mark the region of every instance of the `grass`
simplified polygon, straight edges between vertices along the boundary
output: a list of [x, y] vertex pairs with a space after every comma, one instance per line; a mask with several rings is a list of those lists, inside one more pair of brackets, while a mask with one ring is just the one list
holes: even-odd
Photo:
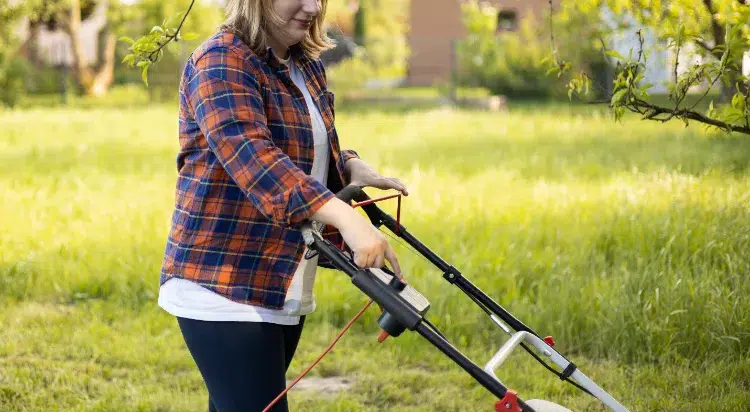
[[[633, 411], [750, 410], [750, 233], [748, 226], [750, 212], [750, 139], [704, 135], [701, 129], [628, 120], [618, 126], [605, 113], [555, 107], [528, 108], [501, 114], [440, 109], [387, 112], [338, 109], [337, 125], [345, 147], [354, 149], [385, 174], [401, 177], [413, 193], [404, 201], [403, 223], [419, 238], [537, 332], [555, 336], [561, 351]], [[171, 212], [177, 147], [174, 106], [152, 106], [127, 109], [31, 109], [0, 112], [0, 363], [0, 410], [205, 411], [206, 392], [172, 317], [156, 307], [158, 272]], [[377, 345], [377, 310], [370, 310], [313, 373], [323, 376], [350, 376], [356, 382], [351, 390], [329, 397], [307, 392], [291, 394], [294, 411], [421, 411], [490, 410], [494, 398], [419, 337], [408, 334]], [[483, 365], [504, 337], [475, 308], [427, 264], [394, 242], [409, 281], [432, 301], [429, 317], [468, 355]], [[366, 301], [341, 274], [325, 270], [315, 287], [319, 310], [310, 319], [289, 377], [301, 372]], [[524, 398], [546, 398], [584, 412], [602, 410], [596, 402], [559, 381], [524, 355], [517, 355], [498, 375]]]

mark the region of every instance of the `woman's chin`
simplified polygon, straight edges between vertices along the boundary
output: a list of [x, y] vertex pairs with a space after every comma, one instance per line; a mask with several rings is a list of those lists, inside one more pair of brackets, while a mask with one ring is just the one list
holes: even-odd
[[303, 41], [307, 35], [307, 30], [295, 30], [288, 34], [290, 34], [289, 38], [291, 46], [299, 43]]

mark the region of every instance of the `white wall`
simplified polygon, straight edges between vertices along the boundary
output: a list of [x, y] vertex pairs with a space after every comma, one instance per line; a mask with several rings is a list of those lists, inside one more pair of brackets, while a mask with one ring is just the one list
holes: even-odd
[[[634, 28], [622, 31], [609, 40], [608, 47], [627, 57], [632, 47], [634, 60], [639, 48], [637, 32], [640, 28], [644, 36], [644, 50], [647, 54], [647, 69], [645, 75], [645, 81], [655, 85], [649, 91], [653, 93], [667, 93], [667, 84], [675, 81], [674, 77], [674, 66], [676, 50], [672, 48], [668, 48], [666, 42], [659, 41], [653, 31], [645, 27], [639, 27], [632, 18], [630, 22]], [[702, 62], [702, 58], [696, 52], [696, 45], [686, 44], [680, 49], [677, 71], [678, 76], [682, 75], [691, 67]], [[602, 14], [605, 22], [609, 22], [614, 27], [614, 15], [610, 10], [604, 9]], [[750, 70], [750, 53], [745, 58], [746, 70]], [[697, 92], [701, 89], [705, 90], [704, 86], [695, 86], [691, 91]]]

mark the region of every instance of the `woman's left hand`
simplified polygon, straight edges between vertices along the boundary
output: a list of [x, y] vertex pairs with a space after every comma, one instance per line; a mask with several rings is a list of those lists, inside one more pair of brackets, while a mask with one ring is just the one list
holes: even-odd
[[356, 185], [362, 187], [372, 187], [384, 190], [391, 189], [399, 190], [404, 196], [408, 196], [408, 191], [403, 183], [398, 178], [385, 177], [381, 175], [365, 162], [358, 158], [354, 158], [347, 161], [345, 165], [345, 169], [346, 173], [349, 178], [349, 184]]

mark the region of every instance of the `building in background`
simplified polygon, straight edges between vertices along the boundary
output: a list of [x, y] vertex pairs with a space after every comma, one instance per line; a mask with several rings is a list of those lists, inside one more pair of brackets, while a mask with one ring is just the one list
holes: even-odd
[[[461, 0], [412, 0], [411, 5], [409, 43], [411, 54], [408, 66], [407, 83], [411, 85], [429, 85], [449, 81], [454, 63], [454, 43], [456, 39], [462, 39], [468, 34], [461, 20]], [[549, 0], [490, 0], [486, 2], [499, 8], [497, 19], [498, 30], [509, 31], [517, 30], [521, 21], [530, 16], [542, 17], [549, 7]], [[560, 0], [555, 0], [553, 4], [558, 5]]]
[[[406, 83], [415, 86], [426, 86], [448, 82], [455, 64], [454, 43], [457, 39], [463, 39], [468, 34], [461, 20], [461, 0], [411, 0], [409, 44], [411, 50]], [[649, 63], [646, 74], [646, 82], [654, 84], [651, 93], [667, 93], [666, 84], [675, 80], [673, 66], [675, 54], [647, 28], [634, 23], [632, 27], [617, 34], [610, 41], [609, 47], [627, 57], [631, 48], [638, 50], [637, 31], [643, 29], [645, 46], [649, 53]], [[541, 18], [549, 11], [549, 0], [488, 0], [486, 2], [498, 8], [497, 25], [498, 31], [515, 31], [519, 28], [520, 22], [530, 16]], [[701, 59], [689, 46], [680, 51], [678, 70], [678, 76], [689, 70], [690, 66], [701, 63]], [[750, 51], [744, 56], [743, 71], [745, 75], [750, 75]], [[614, 22], [614, 16], [605, 8], [602, 12], [604, 20]], [[553, 2], [555, 7], [559, 4], [559, 0]], [[700, 91], [702, 87], [696, 87], [694, 91]]]

